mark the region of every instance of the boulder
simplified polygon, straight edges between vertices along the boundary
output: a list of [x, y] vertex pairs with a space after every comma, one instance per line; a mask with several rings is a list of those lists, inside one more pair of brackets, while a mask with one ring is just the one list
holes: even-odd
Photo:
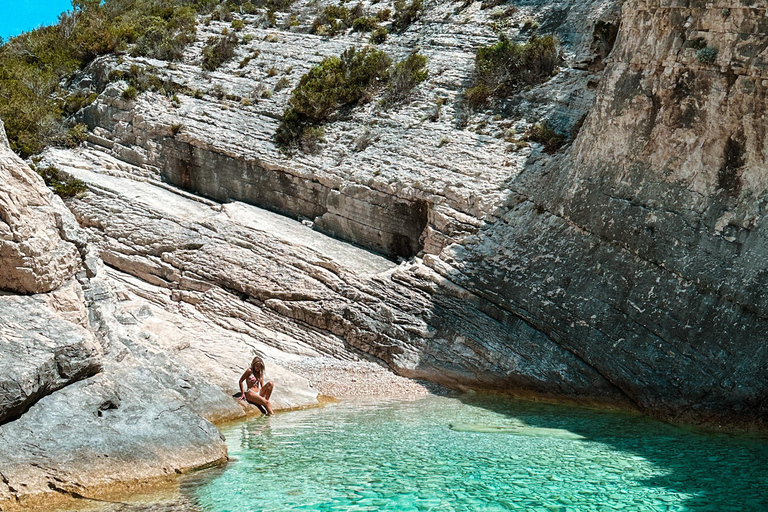
[[[47, 300], [58, 300], [47, 296], [32, 297], [5, 295], [0, 297], [0, 424], [14, 419], [40, 398], [81, 379], [94, 374], [101, 369], [101, 357], [100, 348], [90, 333], [81, 325], [68, 321], [47, 305]], [[68, 287], [76, 287], [75, 282]]]
[[0, 183], [4, 184], [0, 192], [0, 290], [22, 293], [43, 293], [56, 289], [73, 276], [80, 266], [80, 258], [75, 245], [62, 239], [58, 227], [61, 216], [68, 215], [52, 204], [52, 194], [45, 186], [42, 179], [16, 155], [11, 152], [4, 135], [0, 144]]

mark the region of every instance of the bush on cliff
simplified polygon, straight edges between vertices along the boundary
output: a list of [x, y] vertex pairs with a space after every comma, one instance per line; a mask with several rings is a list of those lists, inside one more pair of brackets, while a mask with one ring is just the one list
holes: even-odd
[[394, 6], [395, 8], [395, 12], [393, 18], [393, 26], [394, 30], [401, 32], [405, 31], [412, 23], [418, 19], [423, 9], [423, 0], [411, 0], [411, 2], [407, 2], [407, 0], [395, 0]]
[[281, 122], [274, 137], [275, 142], [283, 149], [289, 150], [297, 145], [306, 129], [321, 122], [340, 107], [357, 103], [362, 100], [371, 89], [386, 80], [391, 59], [386, 53], [369, 47], [358, 50], [352, 47], [342, 53], [341, 57], [329, 57], [322, 61], [301, 78], [289, 101], [289, 106], [285, 111]]
[[84, 193], [88, 190], [85, 182], [63, 174], [58, 168], [51, 166], [36, 170], [43, 179], [46, 185], [52, 189], [55, 193], [61, 197], [73, 197]]
[[355, 20], [362, 17], [363, 11], [362, 3], [359, 3], [350, 10], [342, 5], [330, 5], [326, 6], [317, 18], [313, 21], [310, 32], [319, 35], [333, 36], [353, 26]]
[[238, 37], [233, 33], [229, 33], [219, 37], [212, 37], [208, 39], [202, 53], [202, 66], [204, 70], [213, 71], [220, 67], [223, 63], [231, 59], [234, 55], [234, 51], [238, 43]]
[[383, 106], [388, 106], [405, 101], [409, 96], [412, 90], [420, 83], [426, 80], [428, 76], [428, 70], [426, 69], [427, 57], [418, 53], [414, 53], [402, 61], [395, 64], [391, 70], [388, 84], [382, 100]]
[[530, 128], [525, 135], [524, 140], [526, 141], [539, 143], [543, 145], [544, 152], [549, 153], [554, 153], [562, 147], [566, 141], [566, 136], [558, 133], [554, 130], [545, 124], [540, 124], [536, 123]]
[[326, 58], [302, 77], [293, 92], [273, 139], [283, 151], [289, 153], [304, 146], [303, 138], [307, 129], [318, 126], [341, 107], [354, 105], [370, 99], [376, 89], [387, 85], [382, 103], [386, 105], [403, 101], [414, 87], [427, 78], [426, 62], [428, 58], [415, 53], [393, 66], [391, 59], [385, 52], [369, 47], [358, 50], [352, 46], [340, 56]]
[[473, 79], [473, 86], [465, 92], [465, 97], [470, 105], [477, 108], [487, 104], [490, 99], [506, 97], [523, 87], [544, 82], [552, 76], [560, 60], [558, 40], [552, 35], [541, 37], [534, 35], [525, 43], [514, 43], [505, 38], [490, 46], [481, 48], [477, 51]]
[[68, 99], [68, 92], [62, 85], [71, 74], [84, 67], [95, 57], [109, 53], [127, 51], [132, 44], [132, 54], [172, 60], [179, 58], [183, 49], [195, 36], [194, 16], [196, 12], [207, 12], [219, 2], [210, 0], [90, 0], [73, 0], [73, 11], [62, 14], [56, 25], [37, 29], [12, 38], [0, 47], [0, 117], [4, 120], [11, 148], [25, 158], [42, 150], [46, 145], [64, 143], [67, 132], [62, 119], [65, 114], [70, 114], [81, 98]]

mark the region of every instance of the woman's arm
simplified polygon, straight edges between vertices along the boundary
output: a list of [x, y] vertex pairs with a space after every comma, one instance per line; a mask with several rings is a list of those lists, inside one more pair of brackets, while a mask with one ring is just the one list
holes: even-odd
[[243, 374], [240, 379], [239, 382], [239, 386], [241, 393], [240, 399], [245, 399], [245, 391], [243, 387], [243, 382], [245, 382], [250, 372], [250, 369], [247, 369]]

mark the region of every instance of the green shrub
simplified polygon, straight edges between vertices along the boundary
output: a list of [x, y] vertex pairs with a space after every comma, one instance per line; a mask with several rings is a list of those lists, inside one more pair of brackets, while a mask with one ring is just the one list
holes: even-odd
[[531, 127], [525, 135], [524, 140], [531, 142], [537, 142], [544, 145], [544, 151], [548, 153], [555, 153], [565, 142], [567, 138], [545, 125], [537, 123]]
[[344, 6], [330, 5], [325, 7], [321, 13], [313, 22], [310, 31], [315, 34], [322, 35], [333, 36], [352, 26], [353, 20], [353, 13]]
[[465, 97], [471, 106], [478, 107], [484, 105], [493, 97], [502, 98], [514, 93], [522, 87], [544, 82], [552, 76], [560, 59], [558, 41], [552, 35], [541, 37], [534, 35], [525, 43], [521, 44], [511, 42], [505, 38], [490, 46], [480, 48], [477, 52], [472, 87], [465, 92]]
[[409, 3], [405, 0], [395, 0], [394, 4], [395, 10], [393, 21], [393, 28], [398, 31], [401, 32], [407, 29], [412, 23], [418, 19], [423, 9], [423, 0], [413, 0]]
[[137, 88], [132, 85], [129, 85], [122, 93], [122, 98], [129, 101], [134, 99], [138, 96], [139, 92]]
[[244, 23], [243, 21], [239, 19], [234, 19], [231, 24], [231, 28], [236, 31], [241, 31], [244, 27]]
[[214, 71], [224, 63], [234, 56], [234, 51], [238, 41], [234, 34], [228, 34], [222, 37], [212, 37], [208, 39], [202, 53], [203, 55], [202, 65], [203, 69], [210, 71]]
[[78, 90], [66, 97], [64, 101], [63, 108], [65, 114], [70, 115], [75, 113], [94, 102], [98, 96], [96, 93], [90, 93], [86, 91]]
[[369, 41], [373, 44], [380, 44], [385, 42], [388, 37], [388, 33], [387, 29], [383, 27], [379, 27], [374, 30], [370, 36]]
[[258, 12], [256, 7], [249, 1], [244, 2], [240, 7], [240, 12], [246, 14], [254, 14]]
[[74, 72], [83, 68], [97, 56], [124, 50], [133, 45], [132, 54], [168, 60], [180, 59], [186, 45], [195, 39], [195, 14], [208, 12], [213, 4], [205, 0], [109, 0], [103, 2], [78, 0], [72, 11], [62, 14], [55, 26], [39, 28], [10, 39], [0, 47], [0, 116], [4, 121], [12, 149], [25, 158], [40, 151], [48, 144], [61, 142], [66, 132], [63, 123], [63, 116], [75, 112], [89, 100], [89, 96], [70, 97], [64, 89], [68, 77]]
[[55, 193], [61, 197], [73, 197], [84, 193], [88, 190], [85, 182], [63, 174], [58, 168], [51, 166], [36, 170], [43, 179], [46, 185], [52, 189]]
[[418, 53], [414, 53], [402, 61], [396, 63], [390, 73], [388, 85], [384, 95], [383, 102], [384, 106], [389, 106], [407, 100], [414, 87], [428, 78], [428, 70], [426, 69], [427, 57]]
[[169, 61], [180, 60], [185, 47], [195, 39], [195, 11], [188, 7], [174, 12], [170, 20], [157, 16], [141, 18], [140, 22], [144, 24], [143, 33], [136, 38], [136, 43], [131, 53], [135, 56], [144, 56]]
[[464, 96], [468, 103], [473, 108], [479, 108], [487, 104], [493, 93], [493, 91], [489, 87], [484, 84], [479, 84], [468, 89], [464, 92]]
[[323, 120], [340, 106], [358, 102], [370, 88], [386, 79], [391, 59], [384, 52], [367, 47], [360, 50], [352, 47], [342, 53], [340, 58], [334, 57], [326, 58], [302, 77], [289, 102], [291, 108], [311, 121], [318, 122]]
[[83, 142], [87, 140], [88, 130], [87, 126], [82, 123], [78, 123], [72, 128], [68, 131], [65, 137], [64, 142], [68, 147], [72, 148], [76, 148]]
[[716, 59], [718, 53], [717, 49], [709, 47], [704, 48], [700, 49], [696, 52], [696, 58], [699, 62], [706, 63], [714, 63]]
[[302, 77], [293, 92], [273, 140], [284, 150], [289, 151], [300, 143], [304, 132], [308, 127], [317, 125], [342, 106], [358, 103], [374, 88], [386, 80], [391, 60], [384, 52], [368, 47], [358, 50], [353, 46], [339, 56], [326, 58]]
[[391, 9], [387, 8], [379, 10], [376, 14], [376, 18], [381, 22], [389, 21], [391, 19], [392, 13]]
[[360, 32], [369, 32], [377, 28], [377, 22], [375, 18], [367, 17], [362, 17], [358, 18], [353, 21], [352, 27], [353, 31]]

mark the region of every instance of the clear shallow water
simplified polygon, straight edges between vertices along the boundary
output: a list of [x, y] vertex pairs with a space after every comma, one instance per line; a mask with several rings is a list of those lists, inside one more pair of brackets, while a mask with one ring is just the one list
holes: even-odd
[[224, 430], [231, 457], [238, 459], [223, 468], [197, 474], [182, 482], [182, 492], [204, 512], [309, 511], [496, 511], [511, 510], [579, 512], [588, 511], [761, 511], [768, 510], [768, 441], [733, 436], [696, 434], [638, 417], [604, 413], [580, 409], [473, 397], [460, 398], [428, 397], [417, 401], [368, 404], [350, 403], [256, 419]]

